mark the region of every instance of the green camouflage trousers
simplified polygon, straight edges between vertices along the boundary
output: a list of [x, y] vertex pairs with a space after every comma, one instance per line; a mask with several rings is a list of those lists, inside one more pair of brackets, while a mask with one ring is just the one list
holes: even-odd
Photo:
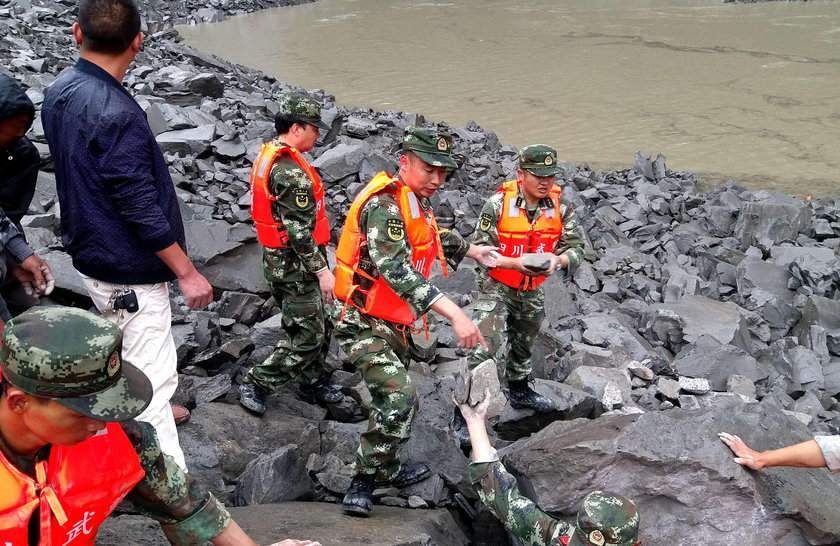
[[328, 316], [317, 281], [301, 281], [297, 282], [270, 282], [270, 290], [282, 313], [282, 327], [288, 337], [279, 341], [271, 355], [249, 372], [243, 381], [256, 384], [272, 393], [288, 381], [295, 380], [304, 385], [312, 384], [324, 375], [324, 364], [328, 352], [332, 324]]
[[534, 290], [517, 293], [517, 289], [508, 286], [486, 275], [479, 277], [479, 292], [472, 317], [490, 347], [489, 352], [480, 345], [476, 346], [469, 355], [468, 364], [471, 369], [489, 358], [494, 358], [502, 345], [502, 336], [506, 332], [510, 349], [507, 356], [506, 369], [508, 380], [517, 380], [526, 379], [531, 372], [531, 355], [533, 343], [539, 332], [541, 324], [545, 316], [544, 305], [544, 291], [541, 286]]
[[377, 474], [381, 480], [391, 480], [400, 470], [399, 450], [408, 441], [412, 422], [419, 408], [417, 392], [407, 373], [406, 366], [410, 359], [410, 350], [404, 341], [402, 334], [389, 322], [364, 315], [351, 305], [346, 307], [344, 321], [339, 321], [344, 302], [337, 301], [333, 309], [335, 324], [335, 336], [343, 350], [362, 375], [372, 397], [368, 430], [361, 435], [352, 473]]

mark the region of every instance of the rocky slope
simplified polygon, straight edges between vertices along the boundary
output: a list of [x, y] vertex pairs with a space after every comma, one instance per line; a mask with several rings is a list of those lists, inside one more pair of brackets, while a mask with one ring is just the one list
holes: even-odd
[[[840, 259], [840, 200], [807, 201], [743, 188], [733, 181], [705, 194], [698, 192], [695, 174], [667, 169], [664, 157], [639, 153], [626, 170], [599, 173], [567, 163], [559, 180], [588, 231], [587, 261], [572, 279], [548, 281], [547, 317], [535, 349], [536, 389], [555, 400], [556, 411], [544, 415], [506, 407], [494, 429], [504, 460], [523, 477], [522, 487], [548, 509], [571, 515], [587, 491], [600, 486], [635, 498], [641, 508], [644, 544], [748, 543], [828, 544], [840, 541], [839, 488], [826, 470], [777, 469], [755, 473], [740, 469], [715, 434], [722, 429], [740, 435], [760, 450], [840, 430]], [[217, 301], [205, 310], [189, 312], [175, 289], [172, 294], [181, 378], [178, 401], [194, 409], [193, 419], [180, 429], [191, 470], [231, 505], [287, 504], [238, 509], [248, 528], [265, 540], [285, 534], [339, 543], [400, 544], [501, 544], [505, 535], [497, 521], [479, 509], [467, 478], [467, 459], [448, 432], [454, 371], [460, 354], [449, 326], [432, 319], [432, 340], [417, 339], [411, 373], [424, 399], [405, 458], [432, 464], [434, 477], [402, 491], [378, 490], [377, 518], [360, 530], [333, 505], [350, 481], [348, 466], [366, 417], [367, 389], [334, 345], [329, 359], [333, 381], [344, 386], [345, 400], [327, 410], [305, 404], [291, 385], [269, 400], [269, 411], [259, 420], [237, 405], [235, 388], [243, 369], [265, 358], [279, 337], [280, 318], [262, 277], [259, 247], [249, 218], [248, 173], [259, 144], [271, 137], [278, 96], [294, 87], [262, 73], [198, 52], [180, 44], [172, 23], [205, 20], [291, 2], [235, 0], [145, 3], [148, 39], [125, 83], [145, 109], [179, 190], [192, 257], [216, 289]], [[332, 128], [310, 155], [325, 180], [334, 240], [353, 195], [379, 170], [393, 171], [403, 126], [427, 123], [452, 132], [461, 167], [434, 198], [440, 221], [469, 237], [486, 196], [515, 172], [517, 151], [474, 123], [455, 129], [410, 113], [337, 108], [330, 96], [316, 90]], [[76, 1], [0, 0], [0, 68], [22, 82], [36, 105], [57, 75], [76, 61], [69, 29]], [[34, 202], [24, 222], [29, 240], [57, 271], [57, 302], [90, 305], [58, 237], [60, 218], [44, 135], [37, 120], [31, 134], [46, 161]], [[101, 541], [165, 544], [145, 523], [126, 515], [111, 522]], [[469, 311], [475, 281], [471, 263], [435, 282]]]

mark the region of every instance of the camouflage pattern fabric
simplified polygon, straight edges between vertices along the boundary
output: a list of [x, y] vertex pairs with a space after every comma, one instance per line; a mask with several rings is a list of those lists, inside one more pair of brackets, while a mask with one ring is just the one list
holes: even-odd
[[481, 275], [478, 280], [480, 287], [472, 318], [490, 347], [489, 351], [478, 345], [469, 353], [468, 364], [471, 370], [489, 358], [494, 358], [503, 344], [503, 335], [507, 333], [509, 349], [506, 362], [507, 380], [514, 381], [527, 379], [532, 370], [531, 361], [532, 346], [545, 316], [544, 307], [544, 291], [542, 285], [533, 290], [520, 292], [486, 275]]
[[522, 148], [519, 153], [519, 169], [527, 170], [537, 176], [541, 177], [552, 176], [557, 174], [561, 171], [557, 165], [557, 154], [555, 148], [542, 144], [534, 144]]
[[560, 546], [560, 537], [567, 537], [573, 534], [574, 528], [567, 523], [551, 516], [540, 509], [534, 502], [520, 494], [516, 480], [499, 460], [494, 462], [470, 463], [470, 473], [473, 485], [482, 503], [490, 509], [509, 531], [522, 541], [525, 546]]
[[162, 529], [171, 543], [178, 545], [201, 545], [221, 533], [232, 520], [225, 507], [215, 497], [200, 486], [196, 479], [182, 471], [171, 457], [162, 453], [154, 428], [150, 424], [132, 420], [120, 424], [134, 447], [146, 476], [134, 487], [127, 497], [138, 510], [161, 523]]
[[[490, 352], [479, 345], [471, 351], [468, 361], [471, 368], [476, 366], [488, 358], [493, 358], [501, 347], [503, 333], [507, 333], [510, 348], [506, 364], [508, 380], [519, 380], [527, 378], [531, 371], [531, 349], [545, 315], [544, 308], [545, 293], [542, 286], [530, 291], [519, 291], [489, 277], [488, 269], [481, 267], [478, 281], [479, 293], [474, 309], [473, 319], [490, 346]], [[561, 213], [563, 221], [563, 231], [555, 251], [557, 255], [565, 254], [569, 260], [569, 273], [573, 272], [584, 259], [583, 234], [579, 219], [569, 204], [561, 199]], [[502, 213], [503, 194], [497, 192], [485, 204], [481, 212], [473, 238], [473, 244], [495, 246], [499, 245], [498, 221]], [[529, 220], [533, 221], [539, 211], [553, 206], [550, 198], [540, 199], [536, 208], [528, 211]], [[517, 206], [528, 209], [520, 191]]]
[[457, 163], [451, 158], [453, 139], [449, 134], [441, 133], [428, 129], [411, 126], [405, 127], [402, 148], [413, 152], [423, 161], [431, 166], [445, 167], [450, 170], [458, 168]]
[[[391, 480], [400, 470], [399, 450], [408, 441], [412, 422], [419, 408], [416, 387], [412, 384], [407, 372], [407, 365], [410, 359], [410, 349], [403, 341], [402, 335], [393, 324], [380, 319], [364, 315], [355, 307], [347, 306], [343, 322], [336, 319], [335, 336], [345, 353], [361, 374], [371, 394], [370, 417], [367, 431], [362, 433], [353, 468], [353, 473], [377, 474], [381, 480]], [[335, 315], [340, 315], [344, 303], [337, 300], [334, 310]]]
[[[270, 285], [271, 292], [282, 313], [282, 326], [288, 338], [279, 341], [273, 354], [249, 372], [243, 381], [255, 383], [271, 393], [292, 379], [308, 385], [322, 378], [329, 345], [331, 327], [319, 288], [316, 272], [328, 267], [325, 245], [316, 245], [313, 235], [317, 214], [312, 179], [292, 160], [285, 157], [275, 162], [271, 172], [270, 192], [278, 199], [271, 204], [274, 219], [283, 223], [289, 238], [289, 246], [282, 248], [263, 247], [263, 272]], [[300, 207], [296, 198], [300, 191], [306, 191], [308, 196], [305, 207]], [[286, 145], [278, 140], [278, 145]]]
[[[312, 181], [304, 171], [290, 158], [282, 157], [272, 166], [269, 191], [278, 199], [272, 202], [272, 211], [275, 220], [282, 223], [289, 237], [289, 246], [282, 248], [263, 248], [263, 268], [266, 279], [270, 282], [289, 282], [315, 279], [313, 273], [328, 267], [325, 247], [319, 247], [315, 242], [313, 235], [316, 222], [316, 202]], [[299, 207], [296, 197], [301, 190], [307, 192], [308, 198], [304, 207]], [[287, 145], [279, 141], [274, 141], [279, 145]]]
[[301, 281], [299, 282], [274, 282], [270, 284], [271, 293], [280, 308], [282, 316], [282, 327], [288, 337], [279, 341], [271, 355], [264, 361], [249, 372], [244, 381], [254, 383], [272, 393], [288, 381], [295, 380], [305, 385], [313, 384], [324, 375], [324, 366], [329, 348], [329, 343], [332, 327], [317, 281]]
[[[371, 413], [368, 431], [362, 434], [353, 473], [378, 474], [381, 480], [390, 480], [400, 470], [399, 449], [409, 438], [411, 425], [418, 408], [416, 389], [411, 383], [406, 368], [410, 358], [410, 350], [406, 343], [406, 338], [395, 324], [363, 314], [355, 307], [336, 301], [332, 311], [335, 324], [335, 336], [345, 353], [361, 373], [372, 396]], [[370, 275], [376, 277], [381, 275], [398, 296], [410, 305], [417, 316], [424, 314], [441, 293], [412, 266], [411, 259], [411, 248], [406, 238], [396, 241], [387, 235], [388, 221], [402, 220], [395, 196], [387, 194], [380, 194], [371, 198], [360, 213], [359, 225], [368, 242], [360, 251], [360, 268]], [[459, 235], [448, 231], [440, 236], [449, 267], [455, 269], [465, 256], [469, 246]], [[424, 211], [430, 211], [430, 204], [426, 198], [419, 201]], [[345, 318], [340, 320], [343, 309]]]
[[52, 306], [30, 309], [8, 322], [4, 330], [0, 350], [0, 372], [12, 384], [24, 392], [38, 397], [53, 398], [59, 403], [86, 416], [105, 422], [124, 421], [139, 415], [148, 405], [152, 397], [152, 387], [147, 377], [137, 368], [121, 360], [121, 332], [113, 323], [101, 317], [77, 308]]
[[602, 491], [594, 491], [584, 497], [575, 527], [544, 512], [532, 501], [518, 491], [517, 482], [499, 460], [487, 462], [474, 462], [470, 464], [471, 479], [480, 499], [525, 546], [558, 546], [562, 544], [561, 538], [569, 538], [568, 546], [632, 546], [638, 536], [639, 518], [635, 504], [627, 498]]
[[330, 126], [325, 123], [321, 120], [321, 105], [317, 101], [306, 95], [301, 93], [292, 93], [282, 96], [279, 102], [279, 112], [293, 119], [316, 126], [320, 129], [329, 130]]

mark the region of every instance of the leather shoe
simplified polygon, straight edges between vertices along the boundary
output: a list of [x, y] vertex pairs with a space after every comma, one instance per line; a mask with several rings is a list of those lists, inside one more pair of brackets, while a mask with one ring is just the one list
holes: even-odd
[[191, 415], [190, 411], [185, 407], [178, 405], [169, 404], [171, 408], [173, 415], [175, 424], [178, 425], [187, 421], [190, 419]]
[[512, 407], [519, 409], [529, 408], [539, 412], [547, 412], [554, 409], [554, 405], [550, 399], [534, 391], [528, 384], [528, 379], [524, 379], [516, 381], [509, 381], [509, 400]]
[[332, 404], [341, 402], [344, 397], [340, 387], [334, 385], [330, 385], [324, 377], [312, 384], [300, 386], [300, 390], [303, 396], [309, 401], [314, 401], [320, 404]]
[[253, 383], [242, 383], [239, 388], [240, 396], [240, 404], [250, 411], [258, 415], [264, 414], [265, 410], [265, 392], [263, 388]]
[[342, 507], [344, 512], [350, 515], [362, 517], [367, 517], [372, 510], [373, 498], [373, 493], [375, 485], [375, 478], [373, 474], [357, 474], [353, 479], [345, 494], [342, 503]]
[[428, 465], [422, 464], [403, 464], [396, 476], [389, 480], [377, 480], [375, 484], [379, 485], [400, 488], [419, 482], [429, 477], [431, 471]]
[[456, 406], [454, 409], [453, 417], [450, 425], [453, 435], [461, 448], [469, 448], [471, 444], [469, 433], [467, 427], [466, 422], [459, 408]]

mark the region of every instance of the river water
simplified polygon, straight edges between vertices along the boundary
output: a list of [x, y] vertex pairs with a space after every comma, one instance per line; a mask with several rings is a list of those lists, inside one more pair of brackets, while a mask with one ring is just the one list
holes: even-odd
[[840, 1], [779, 2], [745, 5], [722, 4], [719, 0], [455, 0], [448, 2], [393, 0], [320, 0], [312, 4], [268, 10], [212, 24], [178, 28], [188, 45], [272, 74], [282, 81], [305, 87], [324, 89], [344, 105], [415, 112], [460, 127], [470, 119], [496, 132], [503, 143], [521, 146], [538, 141], [554, 145], [563, 159], [600, 169], [628, 167], [636, 150], [665, 154], [670, 169], [698, 171], [707, 186], [731, 177], [753, 189], [777, 190], [796, 195], [840, 196]]

